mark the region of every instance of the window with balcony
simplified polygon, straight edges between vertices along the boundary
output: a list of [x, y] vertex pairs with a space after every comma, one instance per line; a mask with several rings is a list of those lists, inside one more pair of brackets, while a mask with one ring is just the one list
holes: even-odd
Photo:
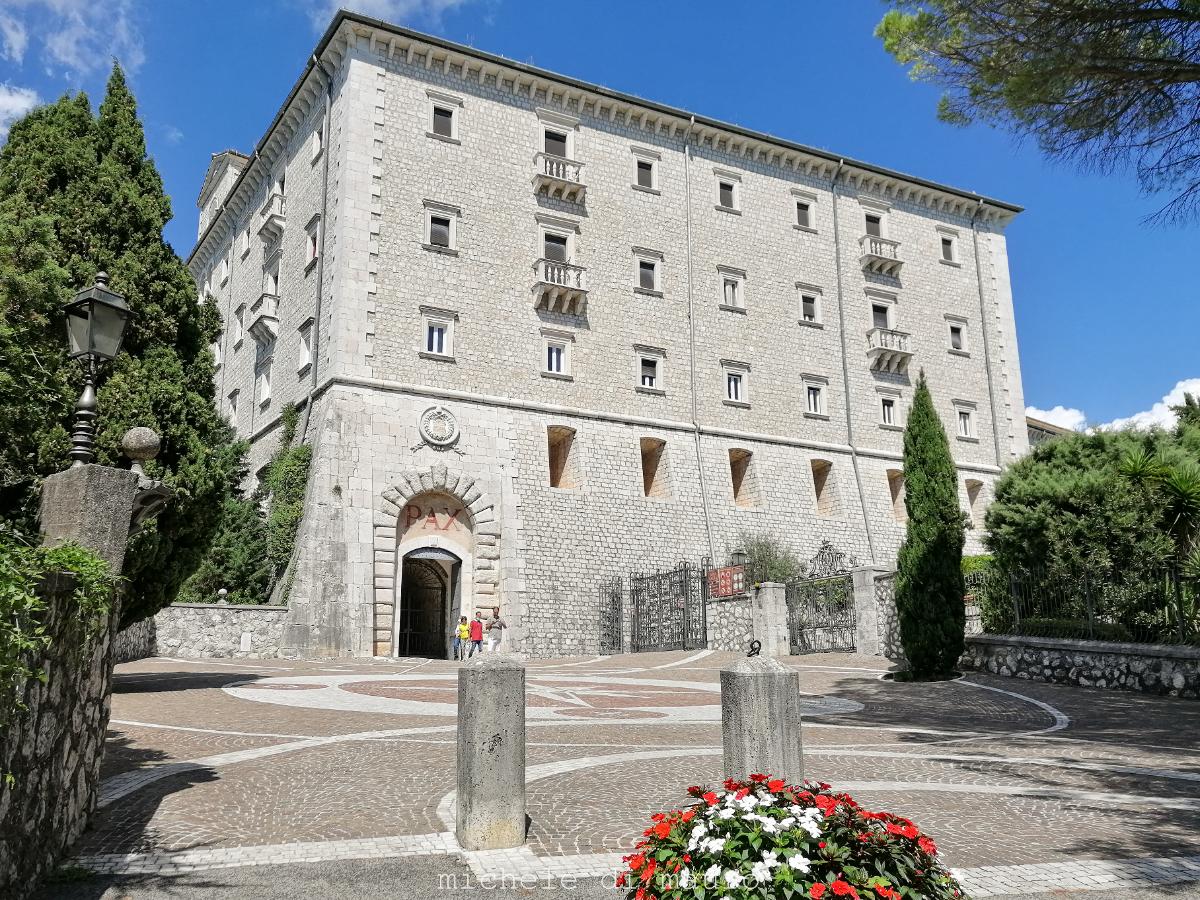
[[828, 418], [828, 412], [826, 406], [826, 399], [828, 380], [820, 376], [814, 375], [803, 375], [802, 382], [804, 387], [805, 403], [805, 416], [812, 418]]
[[906, 496], [905, 479], [902, 471], [897, 469], [890, 469], [886, 472], [893, 518], [898, 522], [906, 522], [908, 518], [905, 500]]
[[646, 393], [663, 394], [665, 389], [665, 352], [658, 348], [635, 346], [636, 376], [635, 386], [639, 392]]
[[543, 257], [548, 260], [559, 262], [569, 262], [569, 239], [567, 235], [549, 232], [543, 232]]
[[423, 305], [420, 309], [422, 316], [422, 341], [421, 356], [445, 359], [454, 359], [454, 326], [458, 315], [454, 311]]
[[554, 129], [546, 128], [544, 131], [544, 152], [552, 156], [556, 156], [562, 158], [569, 158], [568, 149], [568, 133]]
[[542, 329], [543, 359], [542, 375], [547, 377], [568, 380], [572, 379], [572, 347], [574, 340], [574, 335], [569, 332], [561, 331], [554, 329]]
[[540, 254], [534, 264], [535, 272], [534, 299], [536, 308], [573, 315], [581, 315], [585, 312], [588, 293], [584, 268], [575, 263], [575, 242], [579, 224], [567, 218], [538, 213]]
[[578, 489], [582, 483], [582, 475], [577, 446], [575, 429], [564, 426], [548, 426], [547, 431], [547, 444], [549, 480], [550, 487], [562, 489]]
[[867, 236], [878, 237], [883, 237], [883, 218], [881, 214], [873, 213], [865, 213], [865, 232]]
[[754, 455], [751, 451], [739, 448], [730, 448], [728, 452], [733, 499], [736, 506], [743, 508], [758, 508], [761, 504], [761, 496], [754, 461]]
[[643, 495], [648, 498], [661, 499], [669, 499], [671, 495], [669, 469], [665, 441], [660, 439], [644, 437], [639, 440], [641, 464]]
[[311, 366], [313, 359], [313, 330], [314, 320], [310, 318], [301, 325], [298, 330], [300, 345], [298, 357], [298, 372], [302, 372]]
[[815, 504], [817, 515], [823, 518], [834, 518], [840, 514], [840, 500], [832, 462], [824, 459], [811, 459], [810, 466], [814, 490]]
[[879, 329], [891, 329], [891, 307], [889, 304], [877, 303], [872, 303], [872, 327]]
[[749, 381], [750, 367], [746, 363], [722, 360], [722, 369], [725, 386], [725, 396], [724, 403], [728, 405], [749, 406]]

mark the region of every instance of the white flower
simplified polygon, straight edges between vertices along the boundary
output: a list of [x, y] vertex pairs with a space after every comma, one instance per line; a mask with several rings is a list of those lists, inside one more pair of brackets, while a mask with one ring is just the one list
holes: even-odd
[[743, 810], [750, 811], [760, 805], [760, 799], [753, 795], [749, 794], [737, 802]]
[[726, 840], [722, 838], [714, 838], [708, 840], [704, 846], [707, 851], [715, 854], [719, 854], [725, 846]]
[[805, 808], [794, 804], [787, 808], [791, 814], [797, 817], [803, 816], [805, 813]]
[[765, 817], [761, 819], [763, 831], [768, 834], [774, 834], [778, 833], [780, 829], [774, 820]]
[[691, 883], [692, 878], [690, 870], [686, 869], [687, 868], [681, 870], [680, 874], [679, 885], [681, 889], [688, 887]]
[[738, 887], [745, 879], [739, 872], [733, 870], [729, 870], [724, 873], [724, 879], [727, 885], [732, 888]]
[[751, 877], [756, 881], [760, 883], [768, 883], [771, 879], [771, 871], [769, 866], [763, 862], [756, 862], [751, 869]]
[[801, 829], [807, 832], [814, 839], [820, 837], [821, 831], [818, 824], [810, 820], [805, 819], [799, 823]]
[[811, 867], [811, 861], [806, 857], [801, 854], [797, 854], [788, 858], [786, 862], [790, 868], [803, 874], [808, 872]]
[[777, 852], [773, 851], [768, 851], [763, 853], [762, 861], [769, 867], [774, 867], [779, 865]]
[[791, 828], [796, 822], [796, 818], [792, 816], [789, 816], [779, 821], [780, 828], [785, 830]]
[[713, 881], [720, 877], [721, 871], [721, 866], [718, 864], [714, 864], [705, 871], [704, 878], [708, 881]]
[[726, 808], [723, 808], [717, 812], [717, 817], [724, 820], [732, 819], [735, 814], [734, 810]]

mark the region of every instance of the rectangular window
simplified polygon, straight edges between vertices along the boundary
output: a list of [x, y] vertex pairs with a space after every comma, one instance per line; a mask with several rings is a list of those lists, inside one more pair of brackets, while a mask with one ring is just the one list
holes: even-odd
[[740, 290], [740, 285], [737, 279], [730, 277], [723, 278], [723, 299], [724, 305], [735, 308], [742, 308], [742, 298]]
[[220, 282], [223, 286], [228, 281], [230, 274], [230, 260], [228, 255], [222, 259], [220, 271]]
[[639, 159], [636, 164], [637, 168], [636, 172], [637, 182], [636, 182], [639, 187], [650, 189], [654, 189], [654, 165], [652, 161]]
[[969, 438], [974, 437], [973, 416], [972, 411], [964, 409], [957, 409], [958, 433], [959, 437]]
[[728, 209], [735, 209], [735, 187], [733, 182], [721, 181], [719, 184], [719, 205]]
[[310, 222], [306, 229], [306, 266], [313, 263], [317, 258], [319, 254], [319, 243], [320, 221], [319, 217], [315, 217]]
[[310, 320], [299, 327], [300, 347], [298, 370], [302, 370], [312, 364], [312, 342], [313, 322]]
[[248, 226], [242, 233], [241, 238], [241, 255], [244, 256], [249, 253], [251, 238], [251, 230]]
[[808, 413], [816, 415], [824, 415], [824, 401], [823, 390], [821, 386], [812, 384], [806, 386], [807, 409]]
[[447, 354], [448, 336], [448, 329], [446, 323], [431, 321], [426, 323], [426, 332], [425, 351], [432, 354], [443, 355]]
[[319, 127], [312, 133], [311, 146], [311, 161], [316, 161], [321, 155], [323, 148], [323, 128]]
[[873, 328], [886, 329], [890, 329], [890, 309], [888, 305], [882, 304], [872, 304], [872, 320]]
[[895, 399], [890, 397], [885, 397], [881, 399], [881, 420], [882, 424], [892, 426], [896, 425]]
[[273, 296], [278, 296], [279, 290], [279, 257], [277, 256], [264, 267], [263, 278], [263, 293]]
[[639, 260], [639, 286], [644, 289], [649, 290], [657, 290], [657, 263], [647, 260]]
[[865, 213], [865, 222], [866, 234], [869, 236], [882, 237], [882, 218], [879, 214]]
[[796, 224], [803, 228], [812, 228], [811, 205], [808, 201], [796, 201], [797, 220]]
[[235, 390], [230, 392], [227, 399], [227, 406], [228, 414], [231, 419], [236, 418], [238, 405], [239, 391]]
[[659, 360], [651, 357], [645, 357], [643, 356], [640, 361], [640, 385], [645, 388], [658, 389], [659, 373]]
[[956, 324], [949, 325], [950, 339], [950, 345], [951, 349], [960, 351], [965, 349], [965, 345], [963, 331], [963, 326]]
[[245, 332], [245, 308], [243, 304], [235, 310], [234, 319], [233, 339], [235, 348], [240, 345], [243, 340]]
[[565, 158], [568, 156], [568, 141], [567, 134], [562, 132], [546, 129], [544, 133], [544, 152], [550, 155]]
[[568, 262], [568, 236], [546, 232], [543, 236], [543, 255], [545, 259], [560, 262]]
[[802, 294], [801, 299], [801, 315], [802, 321], [810, 323], [817, 323], [819, 320], [818, 307], [818, 301], [815, 295]]
[[257, 390], [258, 402], [262, 405], [268, 404], [271, 398], [272, 374], [272, 361], [269, 357], [258, 366], [257, 377]]
[[951, 262], [955, 261], [954, 249], [955, 250], [953, 238], [946, 236], [941, 236], [941, 256], [943, 261]]
[[726, 382], [727, 400], [734, 402], [744, 402], [744, 378], [743, 373], [737, 372], [726, 372]]
[[429, 244], [436, 247], [450, 248], [451, 244], [451, 221], [448, 216], [436, 215], [431, 215], [429, 221]]
[[432, 120], [432, 130], [435, 135], [449, 138], [453, 136], [453, 118], [454, 114], [452, 109], [448, 107], [434, 106]]

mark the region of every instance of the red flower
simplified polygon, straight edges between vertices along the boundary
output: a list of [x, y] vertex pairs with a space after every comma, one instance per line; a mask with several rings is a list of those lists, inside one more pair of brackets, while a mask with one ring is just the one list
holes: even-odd
[[902, 831], [901, 827], [891, 822], [888, 822], [885, 827], [887, 832], [894, 835], [900, 835]]
[[760, 773], [756, 773], [749, 776], [751, 782], [756, 784], [764, 782], [768, 780], [768, 776]]
[[881, 900], [901, 900], [901, 895], [893, 889], [881, 886], [874, 889]]
[[928, 837], [923, 836], [918, 839], [918, 845], [920, 849], [930, 855], [937, 855], [937, 849], [935, 843]]
[[646, 895], [644, 888], [638, 886], [635, 896], [637, 900], [645, 900]]
[[636, 872], [640, 870], [645, 864], [645, 856], [642, 852], [635, 855], [628, 860], [631, 871]]
[[819, 898], [823, 897], [826, 892], [826, 884], [818, 882], [813, 884], [810, 888], [809, 895], [814, 900], [819, 900]]
[[719, 799], [717, 794], [711, 791], [702, 794], [702, 798], [708, 806], [715, 806]]
[[694, 818], [695, 814], [695, 809], [689, 809], [682, 814], [681, 819], [685, 823], [690, 821]]
[[832, 891], [834, 895], [841, 896], [857, 897], [857, 891], [847, 882], [839, 878], [831, 884]]
[[909, 824], [904, 826], [900, 829], [900, 833], [905, 837], [910, 839], [914, 839], [918, 837], [919, 831], [915, 826]]
[[626, 877], [625, 873], [619, 873], [616, 880], [616, 885], [619, 887], [624, 887], [626, 884]]
[[784, 779], [773, 779], [767, 782], [767, 787], [770, 792], [774, 793], [782, 790], [786, 783]]
[[743, 787], [739, 788], [735, 794], [735, 799], [740, 800], [746, 797], [750, 793], [749, 788]]
[[671, 831], [671, 827], [669, 823], [665, 822], [660, 822], [654, 826], [654, 834], [661, 839], [664, 839], [668, 837]]
[[824, 849], [826, 846], [826, 842], [822, 841], [821, 840], [818, 844], [819, 849]]
[[691, 863], [692, 859], [689, 852], [683, 855], [683, 861], [686, 863]]

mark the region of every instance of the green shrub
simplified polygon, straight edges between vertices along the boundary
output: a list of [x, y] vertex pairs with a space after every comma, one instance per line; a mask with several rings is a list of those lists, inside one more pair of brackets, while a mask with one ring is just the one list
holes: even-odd
[[994, 558], [989, 554], [978, 554], [976, 555], [963, 555], [962, 560], [961, 569], [964, 576], [973, 574], [977, 572], [984, 572], [988, 571]]
[[1111, 624], [1093, 621], [1089, 633], [1089, 624], [1087, 620], [1052, 618], [1023, 618], [1019, 625], [1019, 633], [1024, 635], [1051, 638], [1085, 639], [1127, 642], [1132, 639], [1129, 630], [1120, 624]]
[[803, 576], [808, 568], [795, 551], [771, 533], [743, 531], [738, 535], [738, 547], [730, 548], [730, 552], [736, 549], [745, 552], [748, 558], [747, 566], [750, 579], [755, 582], [775, 582], [782, 583]]

